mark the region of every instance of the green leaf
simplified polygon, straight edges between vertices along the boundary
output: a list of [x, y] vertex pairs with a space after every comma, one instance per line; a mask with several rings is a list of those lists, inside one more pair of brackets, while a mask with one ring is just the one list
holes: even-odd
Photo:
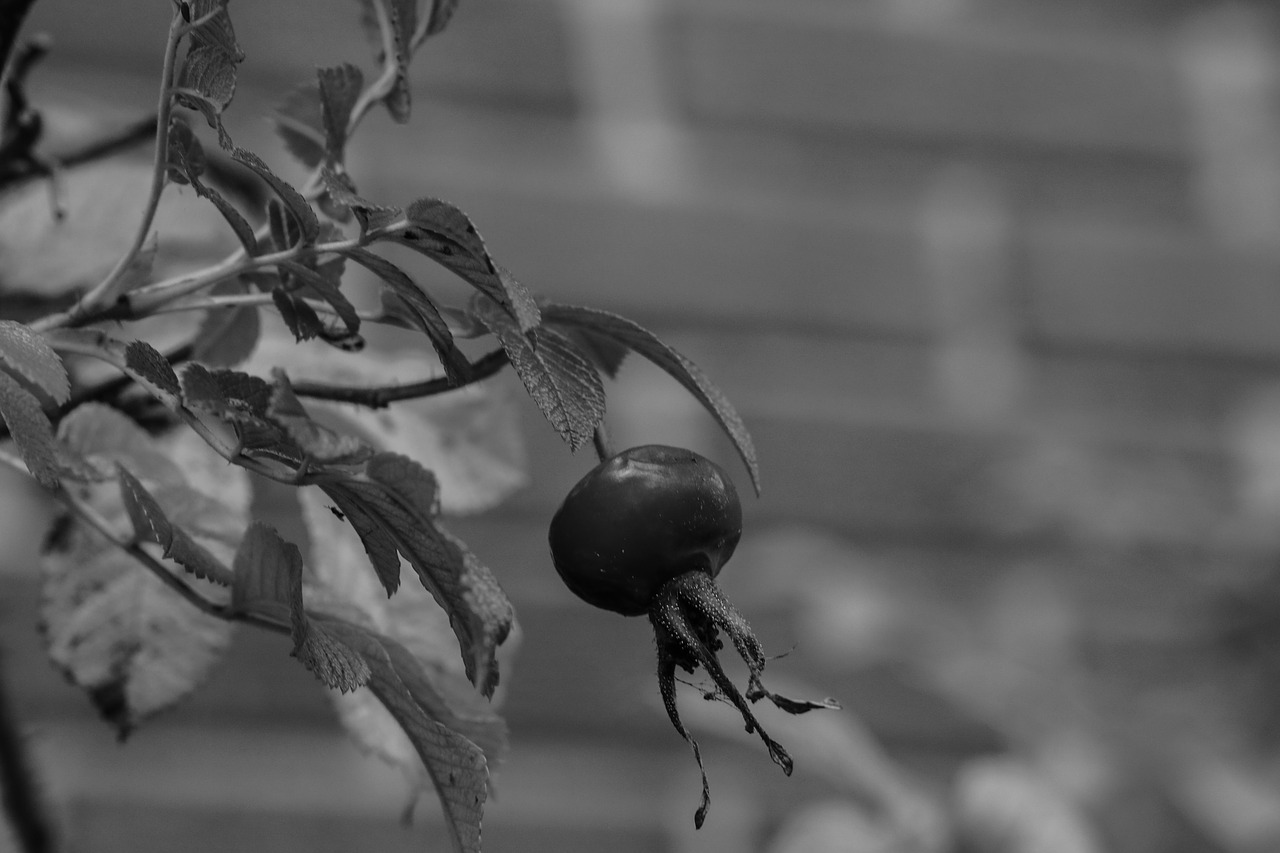
[[[224, 586], [230, 586], [232, 579], [231, 572], [205, 548], [199, 544], [182, 528], [173, 525], [157, 501], [128, 469], [119, 465], [118, 476], [124, 505], [138, 538], [161, 545], [164, 557], [174, 560], [199, 578]], [[205, 511], [226, 511], [223, 506], [214, 501], [206, 501]]]
[[284, 261], [277, 265], [278, 269], [302, 283], [317, 296], [331, 306], [350, 332], [357, 332], [360, 326], [360, 318], [354, 306], [339, 289], [340, 268], [335, 276], [335, 267], [329, 266], [326, 274], [298, 262]]
[[198, 46], [193, 45], [187, 54], [176, 83], [177, 87], [194, 91], [215, 107], [219, 113], [225, 110], [233, 99], [236, 87], [236, 65], [225, 51], [214, 45]]
[[334, 67], [317, 69], [319, 95], [325, 134], [326, 153], [332, 162], [342, 162], [347, 138], [347, 130], [353, 108], [363, 90], [363, 76], [359, 68], [348, 62]]
[[[78, 521], [65, 520], [56, 527], [42, 559], [41, 623], [49, 656], [72, 682], [86, 691], [97, 708], [123, 739], [144, 719], [176, 703], [205, 679], [230, 642], [231, 624], [198, 611], [141, 566], [94, 531]], [[215, 587], [203, 588], [198, 580], [192, 584], [213, 599]]]
[[193, 20], [206, 20], [192, 31], [189, 37], [189, 48], [176, 80], [176, 87], [196, 93], [199, 99], [192, 98], [181, 92], [177, 98], [180, 102], [204, 112], [211, 125], [221, 127], [217, 117], [227, 108], [233, 99], [236, 87], [237, 65], [244, 60], [244, 53], [236, 41], [234, 30], [227, 8], [227, 0], [195, 0], [191, 4]]
[[308, 244], [314, 242], [320, 231], [319, 221], [314, 211], [304, 197], [291, 185], [275, 174], [256, 154], [243, 148], [236, 147], [231, 150], [232, 159], [253, 171], [267, 183], [285, 205], [300, 228], [304, 241]]
[[[404, 401], [379, 410], [312, 399], [303, 400], [310, 414], [322, 424], [358, 435], [379, 450], [403, 454], [420, 462], [437, 477], [443, 510], [447, 513], [472, 513], [493, 508], [526, 483], [524, 441], [519, 415], [518, 392], [504, 383], [476, 383], [445, 394]], [[424, 378], [424, 358], [414, 351], [391, 353], [371, 349], [356, 356], [313, 344], [296, 344], [287, 334], [267, 334], [244, 369], [256, 372], [279, 366], [285, 368], [295, 385], [307, 379], [349, 386], [406, 383]]]
[[273, 389], [267, 416], [273, 422], [281, 426], [287, 435], [308, 458], [316, 462], [331, 464], [355, 464], [368, 459], [374, 452], [367, 444], [351, 435], [341, 434], [314, 421], [298, 400], [284, 372], [277, 367], [273, 372]]
[[365, 249], [352, 249], [342, 254], [369, 270], [379, 277], [387, 288], [403, 305], [407, 314], [418, 329], [426, 334], [439, 358], [448, 378], [459, 383], [468, 375], [469, 363], [465, 356], [458, 348], [446, 323], [435, 304], [422, 288], [400, 268], [390, 261]]
[[203, 411], [230, 422], [266, 422], [273, 391], [271, 384], [259, 377], [238, 371], [226, 370], [209, 370], [199, 364], [189, 363], [183, 367], [181, 379], [184, 404], [195, 410]]
[[727, 398], [691, 360], [667, 345], [650, 332], [632, 321], [606, 311], [578, 306], [552, 304], [543, 307], [546, 323], [555, 326], [581, 330], [592, 336], [597, 336], [625, 346], [649, 360], [680, 382], [715, 418], [733, 442], [749, 473], [756, 492], [760, 493], [760, 473], [754, 445], [743, 421]]
[[460, 853], [480, 853], [483, 809], [486, 800], [489, 773], [484, 753], [475, 743], [432, 717], [433, 698], [423, 687], [431, 685], [410, 655], [393, 641], [355, 625], [328, 617], [314, 617], [312, 622], [323, 624], [336, 639], [359, 653], [370, 666], [369, 688], [402, 728], [415, 748], [436, 788], [454, 849]]
[[589, 360], [566, 335], [552, 328], [541, 327], [524, 334], [511, 319], [489, 300], [479, 297], [473, 301], [473, 314], [498, 338], [527, 391], [551, 424], [574, 451], [591, 441], [595, 429], [603, 417], [605, 409], [605, 396], [600, 376]]
[[70, 394], [70, 383], [63, 361], [48, 344], [44, 337], [27, 326], [10, 320], [0, 320], [0, 366], [39, 389], [54, 402], [60, 404], [66, 403]]
[[326, 166], [321, 169], [321, 175], [328, 195], [335, 204], [349, 209], [355, 216], [361, 226], [362, 235], [388, 227], [401, 220], [404, 214], [400, 208], [372, 204], [359, 196], [349, 175]]
[[283, 320], [298, 342], [324, 335], [325, 327], [313, 308], [300, 297], [279, 286], [272, 290], [273, 301]]
[[58, 486], [63, 467], [59, 462], [59, 453], [51, 424], [36, 398], [7, 373], [0, 371], [0, 413], [29, 471], [42, 485], [52, 489]]
[[210, 201], [223, 217], [247, 253], [252, 256], [258, 253], [257, 241], [253, 228], [235, 206], [217, 191], [200, 180], [206, 164], [205, 154], [197, 138], [185, 121], [175, 117], [171, 124], [169, 139], [168, 160], [170, 177], [180, 183], [191, 185], [197, 195]]
[[[261, 323], [259, 309], [255, 305], [213, 309], [206, 312], [192, 343], [192, 359], [211, 367], [230, 367], [241, 363], [251, 355], [258, 342], [261, 332]], [[247, 291], [241, 281], [220, 283], [211, 290], [213, 294], [238, 294]]]
[[318, 85], [311, 84], [299, 87], [289, 94], [275, 110], [274, 120], [277, 132], [289, 152], [304, 165], [313, 169], [325, 160], [326, 148], [325, 117], [323, 113]]
[[438, 498], [435, 477], [412, 460], [395, 454], [382, 453], [374, 456], [366, 465], [365, 478], [323, 482], [319, 485], [345, 515], [360, 536], [376, 572], [390, 596], [399, 585], [399, 554], [411, 564], [423, 585], [447, 613], [460, 644], [466, 675], [484, 695], [491, 695], [498, 682], [496, 651], [511, 629], [512, 607], [490, 572], [460, 542], [437, 526]]
[[494, 261], [471, 219], [455, 206], [437, 199], [425, 198], [413, 202], [404, 212], [404, 217], [377, 230], [371, 229], [373, 239], [386, 239], [412, 248], [453, 272], [499, 305], [516, 320], [521, 331], [527, 332], [539, 325], [540, 313], [537, 303], [527, 288]]
[[253, 614], [277, 621], [287, 620], [294, 643], [293, 655], [328, 687], [347, 693], [365, 684], [370, 676], [369, 664], [359, 654], [333, 635], [324, 624], [311, 621], [304, 609], [302, 585], [302, 557], [296, 546], [281, 539], [274, 529], [256, 522], [248, 530], [236, 554], [232, 592], [232, 608], [240, 612]]
[[[468, 681], [448, 616], [425, 589], [415, 584], [406, 585], [388, 600], [375, 578], [363, 567], [364, 555], [358, 534], [332, 514], [327, 497], [317, 489], [303, 489], [298, 494], [311, 546], [308, 568], [316, 586], [308, 590], [313, 613], [328, 614], [331, 600], [342, 601], [344, 615], [354, 607], [357, 612], [347, 617], [405, 648], [421, 675], [403, 678], [431, 716], [481, 748], [491, 769], [501, 762], [508, 748], [506, 723], [494, 712], [498, 696], [491, 701], [480, 696]], [[359, 690], [347, 695], [329, 694], [341, 721], [357, 745], [404, 772], [411, 784], [423, 791], [431, 784], [418, 752], [401, 727], [369, 690]], [[504, 666], [510, 664], [516, 637], [509, 638], [499, 650]], [[396, 663], [402, 673], [410, 670], [408, 663]]]
[[[43, 585], [41, 619], [50, 656], [74, 683], [89, 691], [92, 701], [123, 736], [143, 719], [177, 702], [204, 680], [230, 639], [231, 624], [196, 610], [132, 558], [79, 520], [68, 518], [59, 523], [42, 560]], [[245, 471], [227, 467], [192, 431], [181, 428], [154, 442], [105, 406], [81, 407], [66, 435], [84, 437], [86, 448], [100, 447], [102, 457], [127, 465], [135, 473], [147, 472], [142, 482], [173, 526], [184, 529], [219, 562], [228, 563], [246, 525], [250, 491]], [[118, 483], [78, 487], [81, 495], [124, 540], [130, 523]], [[187, 584], [212, 603], [225, 602], [227, 589], [190, 577]], [[101, 437], [88, 435], [93, 426], [100, 426]]]
[[139, 340], [131, 342], [125, 347], [124, 354], [126, 370], [155, 396], [171, 408], [175, 406], [181, 394], [181, 388], [176, 374], [166, 358], [148, 343]]
[[245, 55], [237, 42], [228, 10], [228, 0], [190, 0], [193, 21], [208, 18], [190, 34], [192, 49], [215, 48], [227, 54], [231, 61], [238, 63], [243, 61]]

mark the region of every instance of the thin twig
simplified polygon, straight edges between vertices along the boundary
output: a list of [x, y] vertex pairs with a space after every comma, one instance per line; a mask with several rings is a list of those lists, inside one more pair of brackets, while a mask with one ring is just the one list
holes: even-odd
[[35, 0], [0, 0], [0, 90], [7, 81], [9, 60], [19, 32]]
[[63, 489], [58, 492], [58, 497], [70, 511], [104, 537], [113, 545], [126, 553], [154, 575], [163, 583], [195, 608], [208, 615], [227, 621], [242, 622], [279, 633], [288, 634], [291, 627], [259, 616], [234, 609], [227, 605], [208, 600], [182, 578], [175, 574], [133, 537], [122, 537], [96, 509], [69, 490]]
[[510, 362], [505, 350], [498, 349], [486, 354], [472, 363], [464, 382], [452, 382], [446, 377], [439, 377], [412, 383], [381, 386], [341, 386], [318, 382], [296, 381], [291, 384], [296, 395], [303, 397], [354, 404], [372, 408], [382, 408], [394, 402], [420, 398], [451, 391], [493, 376]]
[[606, 461], [614, 456], [615, 454], [610, 442], [607, 429], [605, 423], [602, 419], [593, 430], [593, 445], [599, 459], [602, 462]]
[[168, 133], [173, 100], [171, 90], [175, 73], [178, 45], [185, 31], [182, 16], [175, 12], [171, 20], [164, 54], [159, 98], [156, 111], [155, 144], [152, 172], [148, 196], [141, 221], [130, 246], [107, 276], [80, 299], [72, 311], [72, 316], [93, 314], [130, 267], [145, 245], [152, 226], [165, 184], [168, 160]]

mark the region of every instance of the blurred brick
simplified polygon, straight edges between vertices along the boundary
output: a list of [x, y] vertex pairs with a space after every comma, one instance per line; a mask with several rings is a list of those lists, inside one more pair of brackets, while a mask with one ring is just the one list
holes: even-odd
[[[425, 91], [481, 101], [570, 112], [575, 104], [568, 63], [569, 52], [557, 4], [544, 0], [496, 0], [484, 3], [464, 3], [446, 31], [425, 44], [413, 65], [412, 78], [415, 93]], [[314, 82], [314, 67], [350, 62], [361, 66], [368, 76], [375, 71], [375, 48], [359, 24], [359, 7], [354, 3], [311, 5], [283, 0], [259, 0], [231, 5], [232, 20], [247, 57], [240, 70], [241, 84], [272, 86], [281, 98], [291, 86]], [[53, 63], [89, 65], [157, 77], [170, 7], [147, 0], [114, 0], [102, 3], [80, 3], [73, 0], [47, 0], [37, 5], [28, 29], [48, 32], [54, 39]]]
[[701, 120], [819, 128], [848, 133], [884, 134], [896, 137], [925, 136], [949, 141], [1142, 151], [1159, 157], [1185, 154], [1178, 97], [1160, 38], [992, 26], [958, 22], [935, 28], [896, 27], [880, 18], [838, 5], [791, 5], [708, 2], [683, 4], [673, 9], [669, 23], [673, 85], [689, 114]]

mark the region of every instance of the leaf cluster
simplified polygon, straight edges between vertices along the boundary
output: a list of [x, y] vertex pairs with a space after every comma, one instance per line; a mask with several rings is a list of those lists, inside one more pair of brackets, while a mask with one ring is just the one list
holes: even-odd
[[[430, 196], [395, 205], [368, 201], [345, 162], [362, 117], [380, 104], [399, 122], [410, 117], [409, 62], [422, 43], [451, 22], [458, 0], [361, 0], [362, 20], [377, 42], [375, 74], [347, 62], [318, 69], [315, 80], [287, 95], [274, 116], [281, 142], [310, 175], [295, 187], [259, 155], [235, 143], [224, 122], [244, 60], [226, 0], [177, 0], [163, 59], [150, 196], [133, 241], [106, 275], [67, 307], [26, 324], [0, 319], [0, 414], [23, 466], [68, 508], [46, 548], [44, 625], [51, 656], [122, 734], [196, 687], [224, 648], [234, 623], [248, 623], [289, 636], [293, 655], [331, 689], [373, 697], [404, 735], [441, 800], [456, 849], [477, 850], [489, 771], [505, 749], [505, 727], [487, 702], [499, 684], [498, 651], [512, 630], [514, 611], [493, 574], [441, 521], [442, 492], [437, 472], [366, 434], [313, 415], [304, 399], [339, 400], [371, 406], [459, 391], [510, 365], [535, 405], [574, 452], [594, 439], [601, 454], [606, 384], [634, 352], [667, 372], [707, 408], [733, 442], [758, 492], [759, 470], [749, 432], [728, 400], [693, 362], [635, 322], [602, 309], [556, 303], [536, 294], [497, 261], [472, 219], [456, 205]], [[263, 523], [249, 523], [248, 474], [321, 493], [358, 542], [380, 590], [399, 599], [403, 565], [449, 627], [460, 677], [378, 620], [374, 605], [353, 606], [309, 569], [299, 549]], [[264, 345], [272, 313], [296, 342], [319, 342], [344, 359], [362, 350], [367, 322], [408, 329], [424, 340], [421, 381], [343, 386], [319, 380], [296, 382], [279, 365], [258, 373], [246, 366]], [[186, 188], [215, 208], [237, 248], [215, 264], [165, 278], [157, 261], [163, 243], [153, 233], [160, 196], [169, 187]], [[464, 304], [449, 304], [380, 248], [403, 247], [452, 274], [471, 290]], [[198, 313], [188, 339], [169, 352], [130, 337], [128, 323], [162, 313]], [[223, 192], [217, 179], [220, 163], [231, 163], [262, 187], [262, 205]], [[179, 432], [225, 468], [190, 475], [174, 462]], [[380, 282], [380, 308], [360, 310], [344, 288], [354, 267]], [[458, 343], [465, 338], [489, 338], [496, 347], [473, 361]], [[82, 368], [88, 362], [104, 363], [115, 374], [105, 381]], [[148, 413], [151, 433], [126, 414]]]

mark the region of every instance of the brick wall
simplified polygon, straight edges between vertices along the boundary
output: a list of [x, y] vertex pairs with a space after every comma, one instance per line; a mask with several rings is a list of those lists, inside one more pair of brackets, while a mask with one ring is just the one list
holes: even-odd
[[[1117, 565], [1135, 585], [1207, 550], [1226, 562], [1270, 546], [1239, 474], [1240, 441], [1273, 422], [1255, 402], [1280, 379], [1280, 258], [1260, 227], [1277, 220], [1268, 191], [1280, 168], [1263, 95], [1275, 69], [1265, 33], [1169, 4], [863, 3], [684, 0], [496, 0], [462, 3], [455, 25], [428, 46], [415, 72], [416, 118], [404, 129], [377, 118], [353, 147], [352, 170], [372, 199], [441, 195], [472, 213], [502, 263], [546, 295], [616, 309], [644, 322], [707, 368], [744, 414], [759, 447], [766, 492], [750, 507], [737, 588], [777, 649], [804, 635], [794, 605], [769, 606], [767, 577], [794, 567], [778, 543], [832, 542], [824, 560], [851, 575], [909, 577], [925, 597], [974, 588], [1029, 553], [1062, 567], [1072, 588], [1115, 589]], [[684, 751], [652, 702], [651, 645], [645, 626], [583, 611], [555, 583], [545, 554], [544, 525], [564, 489], [585, 469], [526, 408], [533, 486], [492, 516], [459, 525], [520, 606], [526, 643], [509, 701], [516, 748], [491, 821], [494, 849], [742, 849], [758, 845], [799, 794], [823, 795], [815, 779], [777, 786], [763, 760], [723, 743], [710, 749], [718, 815], [696, 840], [685, 825], [696, 788]], [[34, 591], [22, 572], [5, 583], [5, 646], [21, 673], [23, 709], [41, 734], [76, 833], [99, 849], [158, 849], [214, 835], [213, 849], [341, 849], [368, 838], [387, 850], [412, 843], [389, 823], [399, 803], [361, 793], [393, 784], [345, 752], [315, 688], [270, 639], [245, 636], [215, 685], [118, 753], [70, 691], [44, 670], [25, 616]], [[78, 108], [143, 111], [164, 20], [155, 2], [43, 0], [33, 23], [56, 36], [41, 93]], [[238, 141], [271, 150], [262, 112], [315, 64], [367, 59], [346, 9], [263, 0], [231, 7], [248, 57], [229, 124]], [[789, 665], [849, 702], [898, 755], [923, 766], [994, 747], [991, 729], [890, 672], [803, 651]], [[683, 441], [732, 462], [711, 424], [659, 373], [635, 367], [612, 390], [610, 424], [624, 441]], [[265, 800], [236, 799], [240, 771], [223, 760], [234, 749], [250, 757]], [[1132, 595], [1097, 602], [1105, 614], [1122, 619]], [[1122, 559], [1139, 546], [1147, 558], [1139, 567]]]

